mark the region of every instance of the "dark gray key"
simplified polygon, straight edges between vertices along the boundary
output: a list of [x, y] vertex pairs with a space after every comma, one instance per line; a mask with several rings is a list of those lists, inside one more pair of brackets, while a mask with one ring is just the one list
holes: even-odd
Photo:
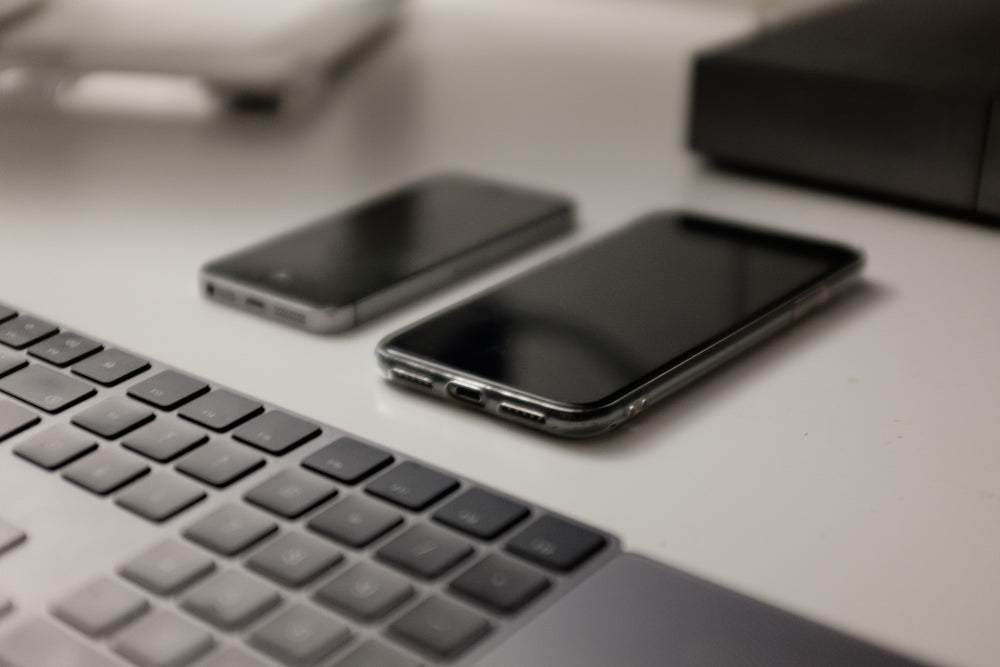
[[74, 415], [72, 419], [73, 424], [109, 439], [114, 439], [154, 419], [154, 413], [143, 405], [133, 400], [118, 396], [112, 396], [81, 411]]
[[11, 612], [14, 608], [12, 599], [0, 593], [0, 618]]
[[372, 621], [384, 616], [410, 598], [414, 592], [414, 587], [406, 579], [399, 575], [367, 562], [359, 562], [343, 573], [339, 575], [316, 591], [316, 599], [322, 603], [347, 612], [364, 621]]
[[241, 426], [233, 434], [233, 438], [276, 455], [281, 455], [286, 453], [315, 437], [321, 432], [316, 425], [280, 411], [274, 410], [254, 418]]
[[162, 417], [125, 436], [121, 441], [124, 446], [159, 462], [167, 462], [189, 451], [208, 440], [208, 436], [198, 428], [169, 416]]
[[524, 505], [478, 488], [471, 488], [450, 501], [434, 514], [433, 519], [481, 539], [493, 539], [527, 516], [530, 510]]
[[239, 553], [277, 530], [277, 524], [265, 515], [246, 506], [230, 503], [221, 507], [184, 530], [184, 536], [222, 555], [229, 556]]
[[95, 341], [69, 332], [63, 332], [35, 344], [28, 350], [29, 354], [60, 367], [65, 367], [101, 349], [101, 345]]
[[0, 518], [0, 554], [4, 553], [25, 541], [27, 537], [26, 534], [15, 526]]
[[16, 311], [6, 306], [0, 305], [0, 322], [3, 322], [7, 320], [12, 318], [17, 315]]
[[372, 639], [365, 642], [341, 660], [334, 663], [333, 667], [421, 667], [421, 663], [376, 640]]
[[324, 479], [302, 469], [288, 469], [280, 472], [247, 492], [244, 497], [248, 501], [286, 518], [295, 518], [337, 494], [336, 486]]
[[473, 553], [472, 546], [461, 538], [429, 525], [418, 524], [401, 533], [378, 550], [377, 555], [384, 561], [413, 574], [426, 579], [433, 579], [443, 574]]
[[[262, 660], [241, 649], [230, 646], [212, 655], [208, 661], [199, 666], [201, 667], [272, 667], [271, 663]], [[382, 667], [373, 663], [367, 667]]]
[[250, 636], [251, 644], [287, 665], [294, 666], [312, 664], [331, 654], [348, 640], [351, 634], [347, 625], [303, 604], [296, 603], [284, 610], [280, 614], [257, 629]]
[[452, 589], [467, 596], [495, 612], [511, 614], [519, 610], [533, 600], [550, 586], [550, 581], [542, 574], [512, 559], [496, 555], [488, 555], [453, 581], [451, 585]]
[[0, 640], [0, 665], [15, 667], [118, 667], [115, 662], [103, 656], [77, 636], [66, 631], [46, 619], [31, 619], [16, 627]]
[[273, 541], [257, 552], [247, 561], [247, 565], [254, 570], [286, 586], [298, 587], [314, 579], [341, 561], [343, 557], [339, 551], [326, 543], [302, 533], [291, 532]]
[[126, 508], [149, 520], [156, 522], [165, 521], [205, 498], [207, 494], [196, 484], [173, 473], [163, 472], [140, 480], [115, 498], [116, 504]]
[[400, 514], [385, 506], [369, 499], [358, 496], [351, 496], [337, 503], [313, 517], [307, 525], [311, 529], [353, 547], [363, 547], [401, 523], [403, 519]]
[[172, 370], [166, 370], [136, 384], [127, 390], [128, 395], [165, 410], [171, 410], [188, 401], [208, 391], [208, 385], [188, 376]]
[[46, 469], [53, 470], [62, 466], [97, 448], [97, 443], [93, 437], [79, 430], [66, 425], [55, 425], [33, 436], [15, 447], [13, 452]]
[[119, 582], [106, 577], [101, 577], [53, 604], [52, 611], [57, 617], [91, 637], [104, 637], [123, 627], [149, 610], [149, 604], [147, 600]]
[[404, 507], [416, 511], [421, 510], [452, 491], [458, 487], [458, 480], [412, 462], [403, 462], [376, 479], [365, 488], [368, 492]]
[[244, 627], [276, 606], [282, 601], [277, 591], [246, 574], [240, 571], [233, 570], [220, 573], [186, 595], [181, 603], [183, 608], [215, 626], [225, 630], [235, 630]]
[[27, 315], [21, 315], [0, 324], [0, 342], [16, 349], [22, 349], [57, 332], [57, 327], [49, 323]]
[[391, 631], [404, 639], [429, 652], [442, 657], [452, 657], [469, 647], [489, 631], [490, 625], [486, 619], [473, 612], [447, 600], [437, 597], [429, 597], [391, 624]]
[[342, 437], [306, 458], [302, 465], [321, 474], [328, 476], [345, 483], [353, 484], [390, 464], [394, 460], [391, 455], [379, 449], [346, 437]]
[[264, 465], [264, 458], [246, 447], [224, 440], [213, 440], [184, 457], [177, 465], [177, 469], [197, 479], [220, 488], [230, 484]]
[[263, 411], [263, 405], [244, 397], [225, 390], [215, 390], [196, 399], [184, 407], [179, 412], [180, 416], [206, 427], [218, 431], [225, 431], [247, 420]]
[[0, 377], [20, 368], [27, 364], [27, 360], [19, 353], [3, 349], [0, 349]]
[[0, 390], [50, 413], [56, 413], [95, 394], [95, 389], [89, 384], [40, 365], [32, 365], [0, 379]]
[[39, 415], [10, 401], [0, 399], [0, 441], [1, 441], [26, 429], [40, 421]]
[[212, 635], [174, 613], [164, 610], [155, 610], [122, 632], [117, 638], [112, 648], [121, 655], [141, 667], [177, 667], [190, 664], [211, 650], [215, 643]]
[[604, 546], [606, 541], [604, 537], [586, 528], [552, 516], [544, 516], [528, 526], [511, 540], [506, 547], [508, 551], [550, 569], [561, 571], [570, 571]]
[[151, 365], [146, 360], [117, 349], [111, 348], [99, 352], [93, 356], [80, 362], [72, 368], [73, 372], [105, 386], [111, 386], [136, 375], [148, 369]]
[[134, 558], [119, 569], [120, 574], [157, 595], [167, 596], [176, 594], [213, 571], [215, 567], [214, 561], [200, 551], [173, 539], [169, 539], [161, 542]]
[[99, 495], [107, 494], [123, 486], [149, 472], [149, 467], [135, 456], [111, 447], [106, 447], [84, 457], [69, 465], [63, 472], [63, 477]]

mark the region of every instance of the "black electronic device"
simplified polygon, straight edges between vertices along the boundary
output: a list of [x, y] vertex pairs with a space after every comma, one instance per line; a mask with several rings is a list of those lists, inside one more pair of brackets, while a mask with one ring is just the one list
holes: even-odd
[[838, 7], [699, 55], [695, 63], [689, 134], [692, 148], [718, 161], [890, 198], [990, 218], [1000, 217], [1000, 108], [993, 102], [1000, 94], [1000, 4], [993, 0], [875, 0]]
[[400, 385], [423, 390], [553, 434], [570, 437], [591, 436], [611, 430], [671, 392], [800, 317], [856, 277], [863, 262], [860, 253], [842, 246], [678, 213], [655, 213], [571, 254], [384, 339], [378, 347], [378, 359], [386, 377]]

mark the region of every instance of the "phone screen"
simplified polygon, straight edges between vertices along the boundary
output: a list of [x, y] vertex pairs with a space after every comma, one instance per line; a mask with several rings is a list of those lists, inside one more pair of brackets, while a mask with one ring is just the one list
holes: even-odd
[[545, 400], [583, 406], [607, 402], [720, 340], [812, 286], [859, 260], [857, 253], [842, 247], [781, 236], [682, 215], [653, 215], [590, 246], [391, 337], [384, 347], [457, 370], [463, 374]]
[[334, 216], [214, 262], [205, 268], [211, 275], [258, 288], [318, 308], [349, 306], [384, 289], [489, 245], [498, 246], [507, 237], [514, 237], [538, 224], [542, 219], [559, 214], [568, 220], [569, 203], [562, 198], [467, 177], [449, 176], [429, 179], [365, 205]]

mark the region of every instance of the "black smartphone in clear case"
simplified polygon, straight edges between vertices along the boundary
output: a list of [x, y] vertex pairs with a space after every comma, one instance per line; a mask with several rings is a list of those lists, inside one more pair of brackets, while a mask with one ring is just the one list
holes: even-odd
[[200, 273], [201, 290], [208, 298], [310, 331], [328, 333], [352, 328], [396, 307], [572, 229], [573, 203], [563, 196], [469, 176], [445, 175], [430, 178], [207, 264]]
[[710, 219], [687, 213], [663, 212], [650, 215], [591, 244], [383, 339], [377, 349], [378, 364], [387, 380], [560, 436], [588, 437], [609, 431], [695, 378], [789, 324], [851, 283], [864, 264], [861, 252], [841, 245]]

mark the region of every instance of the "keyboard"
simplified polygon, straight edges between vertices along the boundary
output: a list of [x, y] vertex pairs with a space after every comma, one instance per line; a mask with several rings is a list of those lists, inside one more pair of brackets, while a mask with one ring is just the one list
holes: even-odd
[[[138, 665], [142, 667], [300, 665], [359, 667], [473, 663], [621, 551], [614, 536], [422, 461], [9, 306], [0, 304], [0, 466], [21, 476], [40, 475], [36, 483], [59, 492], [24, 498], [20, 513], [0, 505], [0, 665], [7, 667]], [[72, 584], [41, 601], [19, 599], [29, 587], [5, 578], [5, 565], [34, 548], [35, 524], [10, 515], [44, 517], [63, 508], [40, 505], [59, 497], [66, 510], [94, 514], [95, 525], [113, 513], [149, 539], [120, 556], [110, 544], [107, 558], [83, 558], [71, 573]], [[78, 546], [68, 539], [44, 547], [71, 551]]]

